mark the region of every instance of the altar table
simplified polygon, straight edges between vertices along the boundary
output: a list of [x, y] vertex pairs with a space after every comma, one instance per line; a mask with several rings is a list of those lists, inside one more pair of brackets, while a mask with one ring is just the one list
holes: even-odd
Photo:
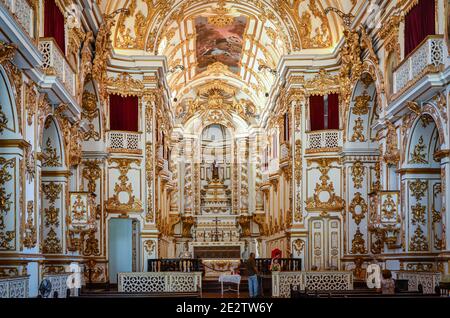
[[221, 294], [223, 298], [224, 289], [223, 288], [223, 283], [232, 283], [237, 284], [237, 289], [227, 289], [227, 291], [237, 291], [237, 294], [239, 298], [240, 292], [240, 286], [241, 276], [239, 275], [222, 274], [219, 278], [219, 282], [221, 282]]

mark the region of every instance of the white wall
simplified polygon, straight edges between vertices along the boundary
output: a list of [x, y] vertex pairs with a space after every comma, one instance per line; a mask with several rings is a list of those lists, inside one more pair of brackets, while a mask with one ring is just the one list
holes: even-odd
[[118, 219], [116, 218], [109, 221], [109, 267], [110, 265], [109, 275], [110, 283], [117, 283], [117, 272], [132, 272], [132, 219]]

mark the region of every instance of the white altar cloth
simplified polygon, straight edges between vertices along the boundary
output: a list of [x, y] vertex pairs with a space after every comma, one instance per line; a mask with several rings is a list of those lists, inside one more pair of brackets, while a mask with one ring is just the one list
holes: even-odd
[[240, 284], [241, 278], [241, 276], [239, 275], [233, 275], [221, 274], [219, 278], [219, 282], [226, 283], [231, 283]]

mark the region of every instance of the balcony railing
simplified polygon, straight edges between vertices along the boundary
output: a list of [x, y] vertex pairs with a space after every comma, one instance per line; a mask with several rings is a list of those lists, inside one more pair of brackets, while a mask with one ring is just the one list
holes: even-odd
[[0, 0], [8, 9], [12, 14], [15, 19], [23, 29], [30, 37], [30, 38], [34, 39], [35, 33], [35, 12], [33, 7], [28, 0]]
[[396, 97], [416, 82], [427, 73], [432, 73], [440, 71], [441, 66], [444, 65], [446, 53], [445, 45], [443, 37], [434, 35], [426, 38], [414, 51], [409, 54], [397, 68], [393, 74], [394, 88], [394, 97]]
[[279, 167], [280, 163], [279, 162], [279, 158], [274, 158], [269, 161], [268, 169], [269, 175], [271, 175], [278, 172], [279, 171]]
[[316, 131], [307, 133], [307, 140], [306, 151], [307, 153], [326, 152], [338, 151], [341, 149], [343, 141], [342, 140], [342, 131], [338, 130], [323, 130], [321, 131]]
[[135, 154], [142, 154], [141, 134], [136, 132], [122, 131], [109, 131], [107, 134], [107, 146], [109, 152], [128, 153]]
[[73, 96], [75, 96], [76, 88], [75, 72], [65, 58], [65, 57], [56, 43], [53, 38], [41, 38], [39, 42], [39, 49], [44, 59], [42, 67], [45, 72], [50, 75], [56, 75], [61, 81], [64, 85], [68, 92]]
[[19, 276], [17, 277], [4, 277], [0, 278], [0, 298], [28, 298], [29, 292], [29, 276]]
[[280, 162], [282, 162], [289, 161], [290, 155], [290, 149], [288, 144], [286, 143], [282, 143], [280, 147]]

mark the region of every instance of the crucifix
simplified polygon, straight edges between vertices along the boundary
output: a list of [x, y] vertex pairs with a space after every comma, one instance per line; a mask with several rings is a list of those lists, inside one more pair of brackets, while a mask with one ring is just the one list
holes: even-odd
[[218, 224], [220, 222], [218, 218], [219, 217], [215, 217], [214, 221], [213, 221], [215, 224], [215, 229], [213, 233], [212, 234], [212, 238], [214, 242], [218, 242], [219, 241], [219, 237]]

